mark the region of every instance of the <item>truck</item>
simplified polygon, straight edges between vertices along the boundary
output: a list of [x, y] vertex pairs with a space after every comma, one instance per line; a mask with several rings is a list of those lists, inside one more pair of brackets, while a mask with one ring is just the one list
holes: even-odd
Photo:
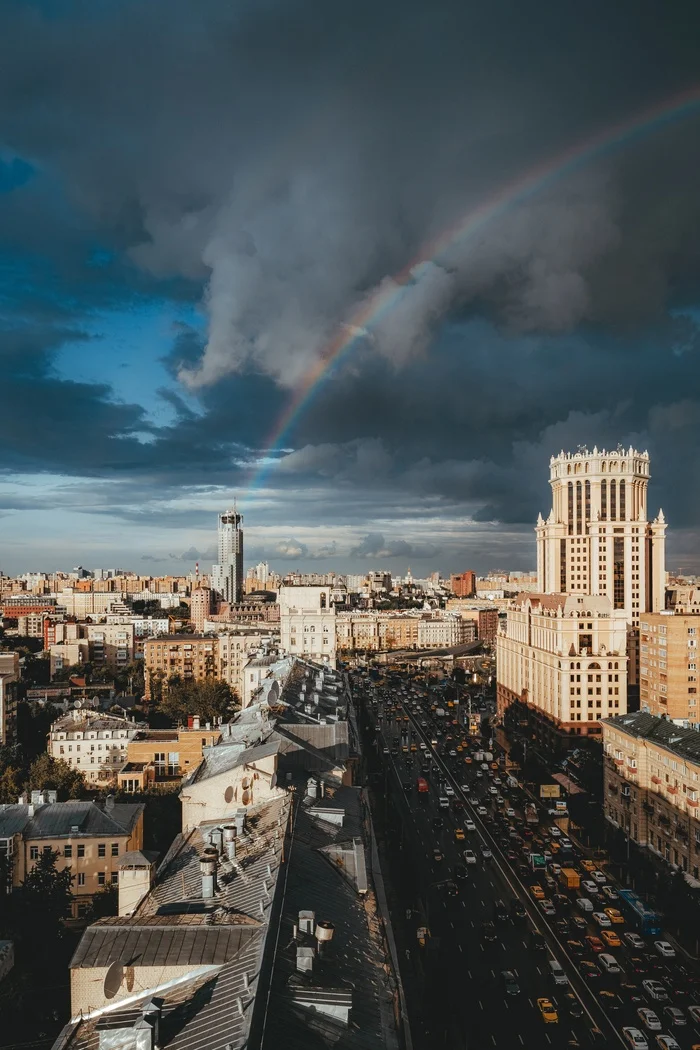
[[578, 890], [580, 886], [580, 876], [575, 869], [565, 867], [560, 870], [558, 878], [561, 885], [567, 889]]
[[536, 807], [534, 803], [528, 803], [525, 807], [525, 819], [528, 824], [538, 824], [539, 820]]
[[416, 783], [417, 792], [420, 794], [424, 794], [429, 792], [429, 785], [427, 780], [423, 777], [418, 777]]

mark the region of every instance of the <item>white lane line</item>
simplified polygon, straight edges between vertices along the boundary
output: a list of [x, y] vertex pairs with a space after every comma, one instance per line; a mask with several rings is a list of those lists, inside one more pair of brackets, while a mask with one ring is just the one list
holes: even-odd
[[518, 1037], [522, 1045], [524, 1045], [524, 1041], [522, 1036], [521, 1033], [518, 1033]]
[[463, 950], [461, 943], [459, 943], [458, 946], [459, 951], [462, 952]]
[[479, 1000], [478, 1002], [479, 1008], [483, 1011], [484, 1008], [482, 1002]]

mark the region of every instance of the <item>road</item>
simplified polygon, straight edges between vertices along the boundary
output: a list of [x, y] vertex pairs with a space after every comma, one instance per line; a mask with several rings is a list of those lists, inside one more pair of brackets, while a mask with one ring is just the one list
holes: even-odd
[[[459, 755], [450, 759], [444, 739], [436, 736], [436, 719], [424, 701], [416, 712], [414, 700], [392, 690], [389, 701], [373, 701], [370, 687], [365, 696], [367, 714], [383, 764], [383, 786], [387, 807], [401, 826], [403, 863], [411, 869], [412, 900], [400, 902], [411, 909], [392, 917], [404, 952], [404, 973], [416, 1047], [451, 1046], [473, 1050], [495, 1047], [625, 1046], [620, 1031], [626, 1025], [643, 1028], [636, 1010], [648, 1005], [663, 1017], [663, 1005], [649, 1001], [640, 987], [644, 977], [665, 978], [682, 993], [678, 961], [656, 959], [650, 943], [640, 965], [629, 961], [640, 956], [626, 946], [606, 948], [624, 968], [620, 978], [605, 974], [584, 937], [601, 933], [592, 921], [579, 931], [573, 924], [576, 894], [562, 893], [555, 918], [547, 919], [531, 896], [530, 883], [537, 880], [522, 863], [531, 847], [515, 838], [522, 810], [515, 805], [516, 817], [508, 823], [500, 806], [492, 801], [489, 776]], [[683, 1050], [700, 1042], [695, 1025], [672, 1026], [663, 1018], [663, 1032], [672, 1032]], [[528, 916], [522, 921], [495, 920], [495, 903], [502, 900], [508, 912], [514, 899], [521, 900]], [[418, 795], [414, 785], [421, 774], [421, 754], [431, 753], [430, 792]], [[558, 1008], [559, 1022], [545, 1025], [536, 1001], [547, 996]], [[571, 983], [556, 987], [549, 971], [549, 958], [558, 959]], [[519, 993], [506, 995], [502, 971], [514, 971]], [[454, 880], [460, 892], [453, 897], [446, 886], [461, 863], [467, 879]], [[432, 934], [425, 948], [418, 946], [415, 930], [425, 923]], [[477, 829], [466, 833], [466, 841], [456, 841], [455, 832], [470, 817]], [[455, 791], [448, 809], [439, 807], [446, 783]], [[581, 959], [597, 966], [589, 981], [580, 973]], [[481, 923], [494, 921], [495, 940], [485, 939]], [[533, 949], [532, 931], [543, 934], [544, 950]], [[464, 847], [476, 853], [476, 863], [463, 866]], [[486, 807], [487, 817], [480, 817], [470, 799]], [[565, 942], [581, 941], [580, 958]], [[700, 1001], [700, 996], [673, 1002], [684, 1009], [689, 1001]], [[490, 849], [493, 857], [484, 859], [482, 849]], [[655, 1045], [653, 1034], [647, 1033], [650, 1048]], [[436, 819], [444, 821], [443, 829], [435, 829]], [[614, 930], [624, 932], [632, 928], [624, 924]], [[603, 900], [600, 909], [616, 902]], [[433, 857], [437, 846], [443, 859]], [[644, 973], [633, 972], [642, 964]]]

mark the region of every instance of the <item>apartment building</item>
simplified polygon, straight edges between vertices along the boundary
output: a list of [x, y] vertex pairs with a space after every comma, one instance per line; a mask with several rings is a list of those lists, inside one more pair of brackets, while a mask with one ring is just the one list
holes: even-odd
[[700, 721], [698, 702], [698, 643], [700, 635], [700, 616], [696, 614], [686, 615], [670, 612], [648, 613], [640, 616], [640, 709], [654, 715], [667, 715], [673, 722], [696, 728]]
[[244, 670], [252, 655], [266, 645], [279, 638], [278, 628], [264, 627], [260, 625], [240, 625], [240, 627], [218, 633], [217, 659], [217, 677], [228, 683], [232, 690], [239, 697], [243, 697]]
[[82, 630], [89, 643], [90, 662], [97, 666], [108, 665], [117, 669], [127, 667], [134, 659], [134, 626], [129, 623], [98, 623], [84, 625]]
[[16, 740], [16, 723], [17, 689], [20, 678], [19, 654], [15, 652], [1, 652], [0, 657], [0, 746], [4, 747], [14, 744]]
[[199, 585], [192, 590], [190, 602], [190, 616], [194, 629], [198, 633], [203, 633], [205, 629], [204, 625], [205, 621], [210, 615], [212, 611], [212, 589], [204, 585]]
[[283, 650], [295, 656], [302, 656], [336, 665], [336, 610], [331, 600], [330, 587], [325, 585], [282, 585], [279, 592], [281, 646]]
[[418, 622], [417, 643], [418, 649], [443, 648], [452, 648], [476, 640], [476, 627], [473, 622], [462, 618], [457, 614], [447, 614], [439, 616], [423, 613]]
[[87, 781], [101, 783], [114, 781], [119, 770], [127, 760], [129, 741], [146, 725], [120, 717], [93, 712], [85, 709], [74, 709], [54, 722], [49, 733], [48, 750], [51, 755], [83, 773]]
[[199, 718], [194, 716], [191, 727], [165, 730], [141, 729], [128, 741], [127, 760], [118, 773], [117, 780], [119, 789], [131, 793], [141, 791], [151, 785], [167, 783], [178, 780], [198, 767], [202, 760], [204, 748], [212, 747], [221, 740], [221, 731], [208, 725], [201, 727]]
[[21, 796], [17, 804], [0, 805], [0, 853], [10, 859], [12, 888], [19, 887], [43, 851], [58, 852], [57, 870], [70, 869], [73, 875], [72, 888], [74, 899], [72, 917], [77, 919], [85, 914], [94, 895], [108, 885], [117, 886], [120, 860], [128, 852], [142, 848], [144, 805], [116, 803], [110, 795], [104, 802], [84, 801], [57, 802], [55, 791], [32, 791], [30, 799]]
[[604, 778], [604, 813], [607, 820], [640, 846], [644, 847], [672, 865], [700, 878], [700, 732], [677, 726], [669, 719], [641, 711], [603, 720]]
[[504, 718], [514, 704], [513, 715], [526, 720], [535, 734], [551, 745], [563, 744], [566, 733], [580, 736], [601, 735], [600, 719], [626, 712], [627, 662], [627, 623], [624, 610], [614, 610], [607, 597], [586, 595], [528, 594], [520, 597], [511, 607], [497, 637], [497, 706], [499, 717]]
[[460, 574], [453, 574], [450, 578], [450, 589], [455, 596], [459, 598], [468, 598], [473, 596], [476, 592], [477, 577], [474, 571], [468, 570]]
[[218, 654], [218, 639], [214, 636], [185, 634], [149, 639], [144, 642], [145, 692], [145, 700], [151, 700], [154, 677], [160, 679], [166, 692], [168, 680], [175, 675], [184, 680], [200, 681], [209, 678], [215, 678], [217, 674]]

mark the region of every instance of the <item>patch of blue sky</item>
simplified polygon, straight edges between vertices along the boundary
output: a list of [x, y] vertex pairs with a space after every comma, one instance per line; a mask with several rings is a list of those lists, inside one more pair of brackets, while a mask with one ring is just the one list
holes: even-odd
[[159, 427], [173, 422], [174, 408], [157, 394], [162, 387], [178, 393], [194, 411], [199, 411], [198, 402], [189, 396], [166, 369], [164, 359], [171, 351], [182, 326], [204, 330], [204, 319], [193, 305], [164, 298], [133, 298], [130, 303], [112, 308], [92, 311], [81, 319], [80, 328], [89, 338], [66, 342], [57, 354], [54, 367], [63, 378], [89, 383], [105, 383], [110, 386], [116, 399], [143, 406], [152, 422]]

